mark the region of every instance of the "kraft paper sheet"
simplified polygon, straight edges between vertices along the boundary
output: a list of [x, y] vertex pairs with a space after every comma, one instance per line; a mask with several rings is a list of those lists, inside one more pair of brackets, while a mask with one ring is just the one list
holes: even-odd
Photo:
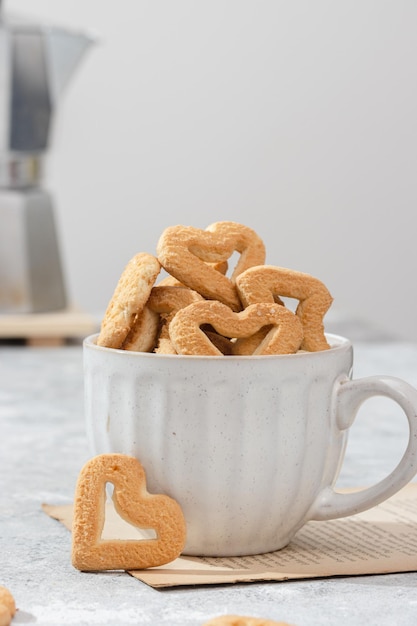
[[[166, 587], [260, 581], [282, 581], [296, 579], [406, 572], [417, 571], [417, 483], [411, 483], [398, 493], [382, 504], [368, 511], [346, 518], [324, 522], [309, 521], [297, 534], [291, 543], [282, 550], [256, 556], [225, 558], [191, 557], [183, 556], [164, 566], [140, 571], [128, 571], [130, 575], [155, 588]], [[108, 501], [103, 538], [140, 538], [140, 531], [129, 526], [115, 512], [112, 503]], [[46, 504], [42, 508], [51, 517], [61, 522], [70, 530], [72, 518], [72, 505], [55, 506]]]

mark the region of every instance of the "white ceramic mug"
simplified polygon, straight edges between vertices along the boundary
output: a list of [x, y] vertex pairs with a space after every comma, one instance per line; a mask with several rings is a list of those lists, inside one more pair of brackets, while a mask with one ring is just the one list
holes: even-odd
[[[87, 431], [93, 454], [119, 452], [136, 456], [145, 467], [149, 492], [166, 494], [176, 499], [182, 507], [187, 525], [185, 554], [218, 556], [247, 555], [277, 550], [285, 546], [301, 526], [310, 520], [326, 520], [346, 516], [371, 508], [389, 497], [411, 480], [417, 471], [417, 390], [400, 379], [382, 376], [351, 380], [353, 353], [351, 342], [344, 338], [328, 334], [331, 349], [319, 352], [272, 356], [224, 357], [201, 357], [140, 353], [97, 347], [94, 335], [84, 341], [85, 391]], [[408, 447], [396, 468], [383, 481], [361, 491], [347, 494], [336, 493], [333, 488], [342, 463], [349, 429], [362, 402], [374, 395], [389, 396], [401, 406], [408, 420], [410, 429]]]

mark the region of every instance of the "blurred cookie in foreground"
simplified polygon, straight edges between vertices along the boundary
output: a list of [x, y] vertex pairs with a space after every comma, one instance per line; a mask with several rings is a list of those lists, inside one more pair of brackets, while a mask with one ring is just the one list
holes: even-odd
[[11, 593], [6, 587], [0, 586], [0, 626], [7, 626], [11, 623], [12, 619], [16, 612], [16, 608], [15, 601]]
[[231, 615], [226, 615], [224, 616], [217, 617], [203, 624], [203, 626], [293, 626], [284, 622], [278, 622], [267, 619], [261, 618], [243, 616]]

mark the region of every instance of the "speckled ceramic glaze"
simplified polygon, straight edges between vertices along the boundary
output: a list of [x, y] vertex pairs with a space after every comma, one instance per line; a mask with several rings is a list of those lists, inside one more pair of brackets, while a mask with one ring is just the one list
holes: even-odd
[[[93, 454], [119, 452], [136, 456], [145, 467], [149, 492], [169, 494], [181, 504], [187, 523], [186, 554], [219, 556], [246, 555], [277, 550], [286, 545], [301, 526], [308, 520], [325, 520], [357, 513], [383, 501], [411, 480], [417, 470], [417, 390], [397, 378], [379, 377], [351, 380], [352, 346], [345, 338], [328, 335], [332, 349], [321, 352], [279, 356], [231, 357], [199, 357], [137, 353], [97, 347], [94, 335], [84, 341], [85, 392], [87, 431]], [[360, 492], [343, 495], [332, 490], [343, 459], [348, 430], [361, 403], [373, 395], [389, 396], [400, 404], [409, 422], [410, 430], [409, 445], [395, 470], [381, 482]]]

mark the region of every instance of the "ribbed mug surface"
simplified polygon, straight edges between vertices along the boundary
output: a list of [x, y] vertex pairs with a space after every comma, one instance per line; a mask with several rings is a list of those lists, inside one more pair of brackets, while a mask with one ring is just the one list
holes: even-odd
[[284, 546], [308, 518], [309, 510], [323, 485], [333, 484], [337, 477], [345, 445], [346, 432], [338, 430], [332, 411], [332, 394], [336, 380], [350, 376], [353, 355], [350, 343], [338, 338], [332, 339], [338, 348], [319, 353], [258, 357], [199, 357], [146, 354], [101, 348], [94, 345], [94, 338], [88, 338], [84, 350], [85, 376], [85, 400], [88, 436], [94, 453], [119, 452], [136, 456], [145, 467], [149, 492], [169, 494], [181, 504], [187, 524], [186, 554], [220, 556], [252, 554], [275, 550]]

